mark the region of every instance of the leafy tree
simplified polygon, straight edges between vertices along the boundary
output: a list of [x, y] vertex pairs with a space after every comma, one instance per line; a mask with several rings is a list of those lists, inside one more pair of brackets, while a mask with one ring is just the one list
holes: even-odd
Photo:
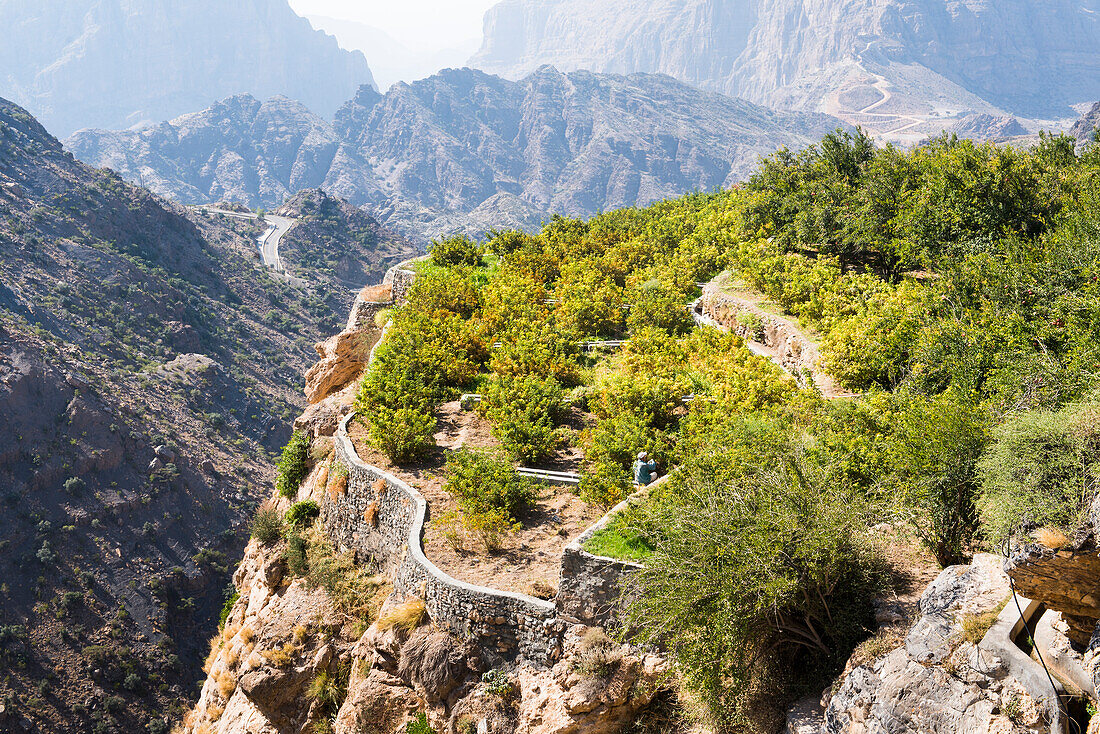
[[704, 701], [719, 731], [730, 732], [776, 725], [785, 710], [782, 705], [804, 685], [825, 677], [842, 664], [853, 646], [872, 624], [870, 599], [882, 588], [879, 566], [865, 538], [866, 521], [859, 498], [835, 487], [795, 453], [785, 455], [780, 463], [764, 472], [737, 472], [718, 451], [693, 460], [654, 504], [642, 531], [655, 550], [642, 571], [628, 577], [629, 623], [648, 641], [662, 644], [675, 656], [685, 682]]
[[917, 396], [903, 403], [895, 418], [893, 434], [888, 451], [889, 483], [903, 503], [903, 512], [942, 566], [965, 562], [969, 556], [969, 548], [979, 528], [975, 504], [978, 487], [977, 463], [986, 445], [988, 419], [983, 410], [968, 397], [948, 392], [933, 398]]
[[980, 512], [992, 540], [1000, 541], [1021, 530], [1029, 530], [1046, 526], [1059, 529], [1072, 537], [1100, 486], [1100, 402], [1087, 402], [1068, 406], [1058, 411], [1036, 411], [1014, 416], [993, 430], [993, 441], [979, 463], [981, 482]]
[[432, 260], [435, 264], [446, 267], [453, 266], [476, 266], [480, 264], [483, 252], [481, 246], [465, 235], [456, 235], [443, 240], [433, 241], [430, 250]]
[[500, 441], [503, 448], [515, 458], [524, 463], [539, 462], [549, 458], [562, 442], [561, 433], [554, 426], [561, 413], [563, 393], [561, 386], [553, 378], [543, 379], [535, 376], [505, 377], [491, 379], [484, 404], [486, 416], [492, 424], [492, 433]]
[[481, 514], [501, 510], [512, 522], [533, 504], [535, 497], [534, 489], [528, 480], [516, 474], [513, 465], [502, 457], [491, 453], [461, 450], [452, 453], [448, 458], [446, 469], [448, 479], [444, 489], [457, 498], [463, 511], [472, 514]]

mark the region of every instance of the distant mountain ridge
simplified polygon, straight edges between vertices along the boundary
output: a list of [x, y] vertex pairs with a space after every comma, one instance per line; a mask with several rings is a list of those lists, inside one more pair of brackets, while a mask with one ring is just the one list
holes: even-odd
[[84, 127], [126, 128], [136, 124], [160, 121], [207, 106], [219, 99], [246, 92], [262, 97], [283, 94], [299, 100], [321, 114], [330, 115], [362, 84], [375, 83], [363, 54], [340, 49], [335, 38], [313, 29], [307, 20], [296, 15], [285, 0], [249, 0], [245, 3], [209, 0], [63, 0], [0, 0], [0, 94], [29, 109], [54, 135], [65, 136]]
[[140, 131], [83, 131], [65, 141], [72, 153], [95, 166], [106, 166], [186, 204], [228, 198], [253, 206], [275, 206], [300, 188], [320, 188], [367, 208], [384, 224], [424, 238], [459, 229], [476, 232], [495, 226], [535, 227], [551, 214], [590, 215], [604, 209], [648, 203], [673, 195], [731, 185], [751, 172], [758, 158], [784, 146], [803, 147], [841, 124], [826, 115], [776, 112], [679, 82], [663, 75], [611, 75], [577, 72], [566, 74], [546, 66], [516, 83], [470, 69], [448, 70], [412, 84], [397, 83], [383, 96], [367, 85], [339, 110], [332, 125], [294, 101], [278, 97], [264, 102], [245, 96], [225, 100], [206, 110]]
[[510, 78], [519, 78], [546, 62], [566, 71], [583, 68], [611, 73], [662, 72], [699, 86], [776, 108], [827, 112], [875, 129], [881, 136], [916, 140], [951, 124], [938, 119], [970, 112], [1049, 119], [1071, 117], [1069, 105], [1100, 98], [1100, 0], [680, 0], [600, 0], [503, 0], [486, 13], [484, 45], [469, 65]]

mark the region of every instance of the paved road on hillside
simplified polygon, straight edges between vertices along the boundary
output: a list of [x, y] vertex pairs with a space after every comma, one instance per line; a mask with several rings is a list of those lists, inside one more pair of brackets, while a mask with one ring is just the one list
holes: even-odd
[[[263, 219], [269, 226], [264, 235], [258, 239], [259, 246], [264, 264], [280, 272], [286, 272], [279, 254], [279, 245], [283, 237], [298, 221], [293, 218], [285, 217], [268, 214]], [[197, 208], [201, 211], [209, 213], [215, 213], [234, 218], [245, 220], [254, 220], [258, 218], [256, 214], [249, 212], [239, 212], [206, 206]]]

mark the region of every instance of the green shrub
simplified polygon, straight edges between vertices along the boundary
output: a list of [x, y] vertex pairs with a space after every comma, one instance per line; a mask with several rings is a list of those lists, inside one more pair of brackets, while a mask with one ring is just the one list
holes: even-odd
[[483, 251], [481, 246], [465, 235], [457, 235], [446, 239], [432, 242], [430, 249], [431, 259], [437, 265], [446, 267], [451, 266], [469, 266], [474, 267], [480, 264]]
[[456, 497], [461, 508], [468, 514], [483, 514], [498, 510], [504, 513], [505, 517], [513, 521], [533, 504], [535, 497], [533, 485], [526, 479], [517, 475], [512, 464], [501, 456], [489, 453], [462, 450], [451, 453], [446, 466], [448, 479], [444, 489]]
[[219, 618], [219, 630], [223, 629], [226, 621], [234, 606], [239, 597], [239, 592], [234, 587], [232, 594], [228, 597], [223, 605]]
[[981, 408], [955, 396], [952, 392], [930, 398], [917, 396], [903, 403], [894, 420], [894, 432], [887, 458], [888, 487], [902, 504], [902, 511], [909, 519], [920, 538], [943, 566], [965, 561], [979, 526], [975, 503], [978, 492], [978, 476], [977, 463], [987, 442], [986, 429], [987, 418]]
[[463, 515], [462, 521], [463, 527], [481, 543], [488, 552], [493, 553], [501, 549], [506, 535], [517, 531], [521, 526], [513, 521], [503, 509], [491, 509], [474, 512], [468, 512]]
[[999, 541], [1022, 529], [1045, 527], [1057, 528], [1072, 538], [1097, 491], [1100, 474], [1100, 403], [1086, 403], [1068, 406], [1056, 412], [1035, 411], [1012, 417], [993, 431], [993, 442], [980, 460], [978, 474], [981, 478], [980, 513], [992, 541]]
[[794, 451], [764, 471], [737, 477], [737, 466], [715, 473], [725, 454], [719, 446], [689, 462], [650, 504], [656, 550], [640, 571], [627, 577], [628, 627], [640, 630], [646, 643], [657, 643], [674, 653], [684, 683], [701, 697], [721, 731], [738, 731], [781, 715], [796, 686], [824, 680], [835, 673], [873, 621], [871, 600], [881, 591], [884, 576], [866, 538], [867, 520], [858, 496], [837, 486]]
[[426, 410], [405, 407], [394, 409], [379, 406], [368, 415], [372, 439], [388, 458], [396, 464], [410, 463], [426, 457], [435, 446], [433, 435], [436, 423], [434, 416]]
[[251, 524], [251, 537], [266, 545], [270, 545], [276, 542], [281, 538], [284, 526], [283, 518], [278, 511], [270, 507], [264, 507], [257, 512]]
[[492, 425], [492, 433], [501, 443], [503, 448], [517, 460], [524, 463], [537, 463], [549, 458], [562, 443], [562, 434], [554, 426], [562, 410], [563, 389], [554, 378], [543, 379], [533, 376], [511, 377], [493, 377], [490, 383], [485, 402], [485, 413]]
[[289, 499], [294, 498], [308, 473], [310, 439], [308, 435], [300, 431], [295, 431], [291, 439], [283, 451], [276, 468], [276, 486], [280, 495]]
[[308, 527], [319, 517], [320, 509], [317, 503], [313, 500], [306, 500], [294, 504], [286, 513], [286, 523], [291, 527], [297, 529]]
[[406, 734], [435, 734], [435, 730], [429, 725], [426, 714], [421, 712], [416, 718], [408, 722], [406, 726]]
[[506, 671], [499, 669], [494, 669], [488, 671], [482, 675], [482, 682], [487, 693], [505, 699], [509, 699], [517, 693], [517, 689], [516, 685]]
[[585, 502], [601, 507], [609, 508], [619, 503], [629, 494], [632, 487], [632, 479], [628, 471], [618, 464], [609, 462], [600, 462], [589, 471], [584, 472], [578, 487], [578, 494]]
[[306, 539], [299, 532], [290, 532], [287, 537], [287, 546], [284, 552], [284, 556], [287, 562], [289, 572], [294, 576], [305, 576], [309, 570]]
[[83, 479], [74, 476], [67, 479], [64, 483], [63, 487], [66, 493], [73, 496], [79, 496], [87, 486]]

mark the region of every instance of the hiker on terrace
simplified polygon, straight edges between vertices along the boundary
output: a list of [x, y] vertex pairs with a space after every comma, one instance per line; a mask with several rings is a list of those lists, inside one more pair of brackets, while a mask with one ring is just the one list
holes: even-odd
[[648, 458], [648, 453], [644, 451], [639, 453], [636, 461], [633, 467], [634, 481], [636, 485], [643, 487], [647, 486], [657, 478], [656, 471], [656, 462]]

